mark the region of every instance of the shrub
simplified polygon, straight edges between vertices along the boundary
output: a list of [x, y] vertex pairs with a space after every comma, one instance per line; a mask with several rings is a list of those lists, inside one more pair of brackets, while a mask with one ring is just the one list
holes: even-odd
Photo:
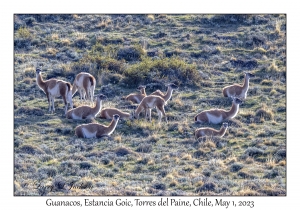
[[258, 117], [264, 118], [266, 120], [273, 120], [274, 118], [274, 113], [270, 110], [268, 109], [266, 105], [263, 105], [262, 108], [258, 109], [255, 114]]
[[264, 151], [263, 150], [256, 147], [250, 147], [246, 149], [245, 152], [246, 155], [254, 157], [252, 156], [259, 156], [264, 154]]
[[124, 156], [132, 153], [132, 151], [131, 150], [124, 147], [120, 147], [116, 149], [115, 148], [115, 152], [117, 156]]
[[29, 40], [33, 38], [31, 37], [33, 37], [31, 33], [27, 28], [23, 27], [21, 28], [19, 28], [16, 33], [16, 37], [19, 38], [26, 40]]
[[89, 169], [94, 166], [92, 165], [94, 164], [89, 163], [91, 162], [85, 161], [84, 162], [80, 162], [79, 167], [80, 165], [80, 169]]
[[37, 147], [32, 145], [24, 145], [20, 147], [19, 151], [25, 153], [34, 155], [35, 154], [44, 154], [44, 151]]
[[48, 177], [52, 177], [56, 176], [57, 172], [57, 169], [52, 166], [44, 166], [38, 169], [38, 173], [42, 175], [43, 176], [44, 174], [48, 176]]
[[119, 60], [123, 59], [127, 61], [140, 61], [142, 56], [144, 56], [146, 53], [144, 49], [142, 47], [138, 45], [133, 45], [135, 46], [127, 46], [119, 49], [117, 53], [117, 57]]
[[125, 65], [125, 61], [119, 61], [115, 59], [98, 55], [94, 55], [90, 54], [85, 56], [77, 62], [73, 64], [72, 63], [71, 69], [77, 73], [84, 71], [88, 72], [94, 75], [97, 75], [99, 71], [103, 69], [112, 71], [118, 73], [122, 73], [124, 69]]
[[65, 185], [66, 185], [66, 181], [64, 177], [60, 176], [56, 176], [53, 180], [52, 183], [52, 187], [53, 185], [54, 189], [60, 190], [64, 189]]
[[163, 183], [162, 183], [157, 182], [153, 184], [152, 187], [157, 190], [166, 190], [166, 185]]
[[199, 73], [196, 69], [196, 65], [189, 64], [177, 57], [173, 57], [169, 58], [166, 58], [155, 60], [150, 59], [152, 58], [143, 58], [142, 61], [136, 64], [132, 65], [123, 72], [125, 77], [123, 81], [131, 87], [135, 87], [139, 84], [155, 83], [158, 81], [166, 83], [172, 81], [178, 84], [195, 85], [199, 83], [200, 77]]
[[240, 163], [233, 163], [230, 167], [230, 171], [232, 172], [236, 172], [240, 170], [244, 167], [244, 165]]
[[136, 150], [138, 152], [146, 153], [150, 153], [152, 150], [152, 145], [151, 144], [147, 144], [141, 143], [143, 144], [140, 144]]
[[216, 184], [211, 182], [208, 182], [206, 183], [202, 186], [196, 189], [196, 193], [204, 191], [214, 191], [216, 187]]

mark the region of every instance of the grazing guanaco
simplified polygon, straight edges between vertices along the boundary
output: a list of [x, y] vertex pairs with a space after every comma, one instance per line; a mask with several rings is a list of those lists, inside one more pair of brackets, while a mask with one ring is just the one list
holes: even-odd
[[132, 117], [130, 113], [127, 113], [120, 110], [116, 108], [105, 108], [101, 110], [100, 114], [100, 118], [108, 119], [112, 119], [113, 115], [118, 114], [120, 117], [120, 119], [131, 119]]
[[146, 86], [141, 85], [136, 89], [141, 92], [138, 94], [134, 93], [130, 94], [127, 96], [126, 96], [125, 100], [131, 101], [131, 102], [139, 104], [145, 96], [147, 96], [146, 92], [145, 91]]
[[224, 122], [220, 130], [216, 130], [212, 128], [208, 127], [199, 128], [195, 130], [194, 135], [196, 140], [200, 138], [200, 137], [211, 136], [216, 136], [223, 137], [225, 134], [228, 128], [228, 123]]
[[72, 95], [72, 85], [68, 82], [66, 82], [62, 80], [54, 79], [54, 78], [44, 81], [41, 75], [41, 70], [40, 68], [36, 68], [36, 79], [38, 87], [46, 94], [48, 100], [49, 106], [49, 112], [53, 112], [55, 111], [54, 102], [55, 97], [57, 97], [62, 96], [65, 106], [64, 111], [65, 109], [65, 114], [67, 113], [68, 103], [69, 103], [71, 108], [73, 108]]
[[84, 119], [92, 119], [96, 117], [101, 110], [102, 108], [102, 101], [108, 98], [105, 95], [101, 94], [97, 95], [96, 104], [94, 107], [86, 106], [88, 105], [83, 105], [73, 109], [69, 110], [66, 115], [66, 118], [71, 119], [79, 120]]
[[156, 95], [161, 97], [165, 100], [166, 104], [167, 104], [167, 103], [170, 99], [172, 96], [173, 90], [179, 89], [178, 88], [178, 86], [172, 83], [170, 84], [165, 85], [168, 87], [167, 92], [165, 94], [160, 91], [161, 90], [156, 90], [156, 91], [150, 94], [151, 95]]
[[167, 120], [167, 116], [166, 116], [164, 107], [165, 103], [164, 99], [159, 96], [154, 95], [145, 96], [137, 108], [133, 113], [134, 118], [138, 119], [140, 113], [144, 110], [146, 110], [145, 120], [146, 119], [147, 121], [147, 114], [149, 117], [150, 122], [151, 120], [151, 110], [155, 107], [157, 107], [157, 109], [159, 117], [159, 122], [161, 122], [162, 114], [165, 118], [166, 122], [168, 122]]
[[218, 124], [226, 120], [228, 120], [234, 118], [238, 112], [239, 108], [239, 105], [243, 102], [239, 98], [233, 97], [233, 100], [231, 109], [229, 111], [222, 109], [212, 109], [203, 111], [196, 115], [194, 119], [195, 119], [196, 122], [201, 123], [207, 123]]
[[75, 135], [80, 138], [100, 138], [106, 136], [110, 136], [114, 131], [116, 127], [119, 120], [119, 115], [114, 115], [112, 120], [110, 124], [108, 126], [96, 123], [83, 124], [76, 127], [75, 130]]
[[245, 78], [244, 76], [244, 81], [243, 85], [236, 84], [224, 87], [223, 89], [223, 93], [224, 97], [237, 97], [243, 100], [245, 100], [247, 96], [247, 92], [249, 88], [249, 80], [254, 77], [254, 74], [248, 72], [244, 72]]
[[73, 87], [72, 94], [74, 96], [78, 89], [80, 96], [80, 100], [84, 99], [86, 102], [86, 97], [91, 100], [91, 101], [93, 104], [94, 92], [96, 84], [96, 80], [94, 76], [86, 72], [82, 72], [78, 74], [77, 74], [73, 83]]

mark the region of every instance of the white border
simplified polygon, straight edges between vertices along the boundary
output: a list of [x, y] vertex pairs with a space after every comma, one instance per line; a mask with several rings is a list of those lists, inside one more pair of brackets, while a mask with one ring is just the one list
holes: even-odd
[[[5, 135], [1, 137], [1, 154], [0, 206], [11, 208], [24, 208], [38, 209], [46, 207], [45, 202], [47, 198], [39, 197], [13, 197], [13, 91], [13, 13], [105, 13], [174, 13], [180, 14], [191, 13], [287, 13], [287, 118], [288, 122], [287, 127], [287, 196], [283, 197], [207, 197], [211, 200], [218, 198], [222, 198], [225, 200], [255, 200], [255, 209], [276, 208], [280, 209], [291, 206], [295, 210], [298, 205], [297, 193], [299, 188], [299, 182], [296, 178], [299, 170], [297, 152], [299, 141], [296, 137], [296, 126], [300, 126], [295, 119], [299, 114], [296, 109], [298, 105], [294, 99], [300, 95], [294, 90], [300, 70], [297, 64], [299, 48], [299, 33], [297, 33], [299, 28], [299, 13], [296, 11], [297, 5], [286, 1], [278, 1], [272, 0], [264, 1], [260, 0], [244, 1], [227, 1], [223, 0], [203, 1], [174, 1], [166, 2], [154, 0], [148, 1], [122, 1], [118, 0], [106, 1], [59, 1], [55, 0], [47, 1], [38, 1], [28, 0], [24, 1], [16, 0], [4, 4], [4, 0], [1, 4], [1, 29], [0, 38], [1, 70], [4, 80], [0, 83], [1, 87], [1, 132], [5, 132]], [[71, 200], [78, 199], [83, 201], [85, 197], [51, 197], [56, 200]], [[160, 200], [159, 197], [141, 197], [143, 200], [150, 199]], [[193, 201], [194, 197], [182, 198]], [[98, 199], [106, 199], [110, 197], [95, 197]], [[146, 209], [150, 209], [150, 207], [142, 207]], [[110, 199], [116, 199], [115, 196]], [[127, 209], [133, 209], [129, 207]]]

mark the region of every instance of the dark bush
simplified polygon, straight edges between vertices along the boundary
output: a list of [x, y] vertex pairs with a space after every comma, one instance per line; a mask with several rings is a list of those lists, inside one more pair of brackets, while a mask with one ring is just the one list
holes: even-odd
[[66, 181], [64, 177], [60, 176], [56, 176], [52, 182], [52, 187], [53, 185], [54, 189], [60, 190], [64, 189], [64, 188], [66, 185]]
[[67, 175], [77, 175], [78, 172], [80, 168], [73, 160], [67, 160], [69, 161], [64, 161], [60, 164], [59, 169], [59, 173], [63, 173]]
[[152, 145], [151, 144], [147, 144], [144, 143], [140, 144], [136, 150], [138, 152], [146, 153], [150, 153], [152, 150]]
[[259, 156], [264, 154], [264, 151], [263, 150], [256, 147], [250, 147], [246, 149], [245, 152], [246, 155], [254, 157], [252, 156]]
[[275, 152], [276, 156], [282, 158], [280, 159], [286, 158], [286, 150], [284, 149], [279, 149], [276, 153]]
[[93, 166], [94, 165], [89, 162], [86, 161], [82, 162], [79, 164], [81, 170], [82, 169], [89, 169], [93, 167]]
[[211, 182], [208, 182], [206, 183], [202, 186], [196, 189], [196, 193], [206, 191], [214, 191], [216, 187], [216, 184]]
[[202, 172], [203, 174], [204, 175], [208, 177], [210, 177], [212, 172], [212, 171], [206, 168], [205, 169], [204, 168]]
[[202, 149], [200, 149], [196, 151], [193, 153], [194, 158], [195, 157], [196, 158], [200, 158], [200, 157], [205, 155], [205, 151]]
[[166, 58], [155, 60], [150, 59], [152, 58], [143, 58], [142, 61], [127, 68], [124, 72], [124, 77], [125, 75], [124, 81], [127, 85], [131, 87], [135, 87], [140, 84], [156, 83], [158, 82], [168, 83], [171, 81], [176, 82], [179, 86], [180, 84], [191, 85], [197, 85], [201, 79], [200, 80], [200, 75], [195, 66], [197, 65], [189, 64], [177, 57], [173, 57], [169, 58]]
[[208, 23], [219, 24], [248, 24], [252, 22], [250, 14], [217, 14], [210, 18], [204, 18], [203, 17], [202, 22], [206, 24]]
[[52, 166], [44, 166], [38, 169], [38, 173], [42, 174], [41, 175], [45, 174], [49, 177], [53, 177], [56, 176], [57, 172], [57, 169]]
[[24, 145], [20, 147], [19, 151], [25, 153], [34, 155], [35, 154], [44, 154], [44, 151], [37, 147], [32, 145]]
[[257, 60], [245, 60], [237, 59], [234, 59], [230, 60], [231, 65], [236, 68], [237, 67], [248, 69], [250, 69], [257, 68], [258, 64]]
[[33, 17], [26, 17], [28, 18], [24, 18], [24, 22], [25, 22], [27, 26], [32, 26], [33, 23], [36, 22], [35, 18]]
[[240, 163], [233, 163], [230, 167], [230, 171], [232, 172], [236, 172], [240, 170], [244, 167], [244, 165]]
[[130, 150], [124, 147], [120, 147], [116, 149], [115, 152], [117, 156], [124, 156], [132, 153]]
[[126, 47], [128, 46], [119, 49], [117, 53], [117, 57], [119, 60], [123, 59], [127, 61], [140, 61], [142, 56], [146, 54], [146, 53], [141, 46], [137, 45], [133, 46]]
[[155, 183], [151, 186], [155, 189], [158, 190], [166, 190], [166, 185], [163, 183], [157, 183], [159, 182]]
[[280, 175], [280, 174], [277, 168], [275, 168], [271, 170], [266, 172], [263, 177], [264, 178], [272, 179], [275, 178], [275, 177]]
[[104, 165], [108, 165], [110, 161], [107, 157], [103, 157], [102, 159], [101, 157], [101, 161]]
[[74, 46], [80, 48], [86, 48], [88, 43], [88, 40], [85, 38], [79, 38], [74, 41]]

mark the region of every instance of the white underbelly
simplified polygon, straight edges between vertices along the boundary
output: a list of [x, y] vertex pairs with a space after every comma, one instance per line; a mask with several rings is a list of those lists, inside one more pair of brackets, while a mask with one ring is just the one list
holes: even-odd
[[87, 129], [83, 128], [82, 127], [82, 131], [85, 138], [92, 138], [96, 137], [96, 131], [94, 132], [89, 132]]
[[219, 116], [217, 116], [207, 113], [207, 116], [210, 123], [217, 124], [221, 122], [222, 122], [223, 119], [221, 115]]
[[79, 116], [78, 116], [73, 112], [72, 113], [72, 119], [79, 120], [83, 118]]

